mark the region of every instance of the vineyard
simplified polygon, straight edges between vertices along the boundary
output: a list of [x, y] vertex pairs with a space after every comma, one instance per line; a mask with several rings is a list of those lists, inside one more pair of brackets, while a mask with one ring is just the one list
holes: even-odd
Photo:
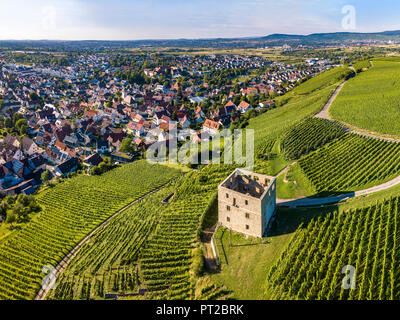
[[337, 86], [329, 86], [310, 95], [298, 96], [292, 96], [287, 93], [287, 98], [289, 99], [288, 103], [281, 107], [266, 112], [255, 118], [249, 119], [249, 126], [245, 129], [255, 129], [255, 148], [259, 147], [263, 143], [263, 139], [267, 137], [270, 138], [277, 137], [283, 134], [286, 129], [302, 120], [319, 112], [326, 103], [336, 87]]
[[309, 118], [292, 127], [285, 135], [282, 141], [282, 146], [284, 157], [289, 160], [299, 159], [300, 157], [309, 153], [315, 150], [329, 142], [344, 135], [345, 131], [344, 129], [328, 120], [315, 118]]
[[387, 181], [400, 173], [400, 144], [360, 136], [356, 134], [352, 134], [346, 133], [344, 136], [332, 142], [303, 158], [298, 162], [302, 170], [318, 192], [328, 191], [341, 192], [358, 190]]
[[136, 295], [139, 287], [139, 276], [136, 262], [140, 248], [154, 229], [160, 217], [158, 212], [162, 211], [162, 200], [172, 193], [177, 182], [174, 183], [147, 197], [115, 216], [108, 225], [100, 230], [82, 246], [76, 257], [72, 261], [57, 280], [57, 287], [50, 292], [49, 298], [58, 300], [67, 299], [103, 299], [107, 294], [130, 295]]
[[388, 62], [374, 61], [372, 66], [368, 71], [360, 73], [346, 84], [332, 105], [330, 111], [333, 118], [350, 124], [363, 129], [384, 134], [400, 135], [400, 114], [398, 110], [400, 94], [399, 88], [400, 84], [400, 64], [397, 62]]
[[219, 165], [208, 165], [199, 172], [189, 173], [184, 183], [178, 188], [173, 200], [164, 211], [155, 231], [150, 238], [141, 252], [139, 261], [142, 279], [147, 291], [147, 299], [183, 299], [194, 298], [195, 285], [191, 270], [193, 261], [192, 256], [192, 250], [196, 246], [203, 217], [215, 199], [218, 184], [233, 170], [233, 166]]
[[[192, 172], [142, 200], [113, 218], [109, 225], [98, 232], [86, 243], [57, 280], [57, 287], [51, 292], [50, 299], [102, 299], [110, 295], [131, 298], [139, 295], [139, 289], [143, 290], [146, 299], [183, 299], [194, 298], [194, 279], [190, 272], [193, 262], [192, 251], [197, 246], [199, 228], [203, 217], [210, 203], [215, 199], [216, 187], [233, 168], [222, 166], [208, 166], [198, 172]], [[225, 291], [208, 286], [202, 289], [201, 295], [205, 297], [211, 294], [216, 297]], [[174, 193], [173, 197], [168, 204], [162, 204], [161, 200]]]
[[152, 190], [166, 183], [173, 178], [179, 176], [181, 171], [162, 166], [151, 165], [144, 161], [140, 161], [111, 171], [101, 176], [80, 176], [68, 180], [40, 193], [37, 198], [44, 210], [39, 217], [28, 224], [21, 230], [13, 234], [0, 245], [0, 299], [32, 299], [39, 289], [43, 277], [42, 268], [47, 265], [56, 265], [81, 239], [103, 221], [121, 208]]
[[[336, 211], [313, 220], [303, 229], [299, 229], [291, 242], [280, 258], [271, 269], [267, 277], [267, 295], [269, 299], [297, 299], [362, 300], [366, 299], [373, 300], [400, 299], [398, 263], [400, 256], [399, 238], [400, 234], [399, 215], [400, 198], [396, 197], [369, 207], [341, 213]], [[342, 268], [348, 265], [355, 267], [355, 289], [345, 290], [342, 286], [342, 281], [345, 276], [342, 272]]]
[[343, 80], [348, 78], [355, 73], [346, 66], [342, 67], [338, 67], [322, 73], [322, 74], [307, 81], [297, 88], [292, 91], [296, 94], [307, 94], [311, 93], [328, 85], [332, 85]]

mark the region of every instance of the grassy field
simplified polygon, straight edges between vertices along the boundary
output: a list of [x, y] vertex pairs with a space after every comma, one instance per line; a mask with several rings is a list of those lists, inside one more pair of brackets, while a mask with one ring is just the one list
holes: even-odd
[[277, 213], [278, 219], [278, 226], [268, 238], [261, 239], [250, 237], [246, 237], [239, 233], [232, 232], [231, 242], [232, 246], [230, 246], [230, 239], [229, 230], [219, 227], [216, 237], [217, 244], [219, 248], [221, 264], [221, 272], [210, 274], [212, 281], [219, 285], [224, 285], [232, 294], [232, 299], [249, 299], [260, 300], [265, 299], [265, 279], [269, 269], [279, 258], [282, 252], [294, 236], [294, 231], [298, 228], [300, 223], [311, 220], [314, 216], [322, 214], [320, 210], [311, 210], [303, 209], [293, 210], [280, 208]]
[[293, 90], [293, 93], [298, 94], [308, 94], [314, 91], [341, 81], [348, 77], [353, 73], [346, 65], [341, 67], [334, 68], [328, 71], [324, 72], [317, 77], [312, 78]]
[[288, 168], [287, 172], [278, 177], [277, 182], [277, 197], [280, 199], [296, 199], [296, 198], [312, 196], [316, 194], [316, 192], [312, 185], [301, 170], [297, 163], [289, 168]]
[[359, 128], [378, 133], [400, 136], [400, 121], [399, 102], [400, 96], [400, 63], [394, 62], [373, 61], [373, 66], [367, 71], [360, 73], [346, 84], [330, 108], [330, 114], [335, 119], [343, 121]]

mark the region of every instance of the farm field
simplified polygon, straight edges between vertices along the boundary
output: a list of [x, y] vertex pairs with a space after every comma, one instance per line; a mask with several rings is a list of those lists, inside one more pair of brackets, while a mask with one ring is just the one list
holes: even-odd
[[373, 61], [372, 66], [368, 71], [362, 72], [352, 79], [348, 81], [330, 108], [330, 113], [333, 118], [337, 120], [343, 121], [359, 128], [382, 134], [386, 134], [400, 136], [400, 119], [399, 106], [398, 102], [400, 97], [399, 84], [400, 86], [400, 65], [398, 62], [378, 61]]
[[175, 190], [174, 189], [179, 180], [146, 197], [114, 217], [108, 225], [100, 230], [88, 241], [83, 245], [77, 255], [71, 262], [58, 279], [56, 288], [50, 291], [49, 299], [61, 300], [66, 299], [104, 299], [106, 294], [127, 294], [134, 295], [138, 292], [139, 277], [137, 263], [138, 254], [143, 244], [154, 229], [160, 217], [159, 213], [164, 205], [160, 202]]
[[316, 118], [309, 118], [290, 128], [282, 140], [282, 146], [284, 157], [289, 160], [299, 159], [300, 157], [318, 149], [320, 147], [331, 141], [344, 135], [345, 130], [341, 127], [328, 120]]
[[314, 91], [322, 88], [342, 81], [350, 77], [354, 72], [347, 67], [349, 66], [345, 66], [341, 67], [337, 67], [322, 73], [319, 76], [312, 78], [293, 90], [293, 93], [298, 94], [308, 94]]
[[42, 268], [47, 265], [55, 266], [82, 238], [102, 222], [124, 206], [180, 175], [181, 171], [163, 166], [151, 165], [144, 161], [139, 161], [108, 172], [101, 176], [77, 176], [42, 192], [37, 196], [37, 200], [43, 208], [42, 214], [16, 233], [11, 234], [0, 246], [0, 299], [33, 299], [38, 290], [43, 277]]
[[[395, 197], [388, 200], [382, 201], [365, 208], [342, 212], [334, 211], [329, 214], [313, 219], [309, 224], [298, 230], [290, 244], [269, 272], [266, 281], [266, 299], [302, 299], [313, 300], [317, 299], [342, 300], [388, 300], [399, 299], [398, 280], [399, 269], [397, 263], [399, 256], [399, 198]], [[355, 290], [344, 290], [341, 285], [343, 277], [342, 268], [347, 265], [354, 266], [356, 271]]]
[[345, 136], [330, 143], [311, 154], [299, 160], [299, 165], [305, 175], [310, 181], [317, 192], [321, 193], [344, 192], [360, 190], [375, 185], [385, 182], [399, 175], [400, 169], [400, 144], [362, 137], [355, 134], [346, 134]]
[[[265, 155], [271, 152], [276, 140], [279, 138], [292, 126], [303, 120], [316, 114], [322, 109], [331, 96], [342, 79], [348, 76], [348, 68], [339, 67], [328, 71], [309, 80], [299, 85], [296, 89], [298, 91], [292, 91], [282, 96], [277, 98], [277, 104], [282, 106], [271, 110], [249, 120], [249, 124], [245, 129], [255, 129], [255, 134], [256, 163], [262, 166], [269, 165]], [[278, 173], [270, 170], [265, 173], [274, 174]], [[308, 82], [312, 82], [311, 86]]]
[[141, 278], [146, 291], [146, 299], [187, 299], [194, 298], [195, 285], [194, 280], [196, 276], [193, 253], [198, 243], [202, 222], [206, 214], [213, 204], [216, 198], [218, 184], [233, 170], [234, 166], [218, 165], [208, 165], [198, 172], [189, 173], [182, 184], [176, 191], [173, 200], [162, 212], [162, 216], [154, 232], [140, 252], [139, 259]]
[[294, 236], [296, 231], [301, 223], [309, 221], [314, 217], [321, 214], [321, 209], [296, 209], [278, 208], [277, 217], [277, 228], [267, 237], [263, 239], [248, 237], [236, 232], [232, 232], [231, 240], [232, 246], [230, 246], [230, 233], [228, 229], [219, 227], [215, 237], [219, 249], [221, 264], [221, 272], [210, 275], [211, 279], [218, 285], [226, 285], [227, 289], [232, 291], [232, 299], [238, 299], [265, 300], [265, 295], [266, 285], [265, 281], [269, 269], [273, 266]]
[[[197, 172], [191, 172], [134, 205], [113, 218], [109, 225], [98, 232], [82, 248], [62, 274], [55, 289], [50, 294], [49, 299], [104, 299], [107, 294], [115, 294], [124, 299], [191, 299], [195, 297], [194, 251], [198, 244], [198, 236], [204, 215], [215, 199], [217, 186], [233, 168], [229, 166], [214, 166], [210, 165]], [[202, 298], [211, 295], [215, 298], [226, 293], [222, 290], [209, 285], [201, 290]], [[166, 205], [160, 202], [172, 193], [175, 193]], [[137, 295], [139, 288], [145, 292], [145, 296]]]

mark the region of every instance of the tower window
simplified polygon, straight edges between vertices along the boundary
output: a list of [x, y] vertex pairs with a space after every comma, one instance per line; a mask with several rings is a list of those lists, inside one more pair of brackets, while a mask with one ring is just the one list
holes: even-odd
[[250, 217], [249, 213], [246, 213], [245, 216], [248, 220]]
[[245, 200], [245, 204], [248, 205], [248, 200]]
[[246, 230], [249, 230], [249, 225], [246, 225]]
[[230, 222], [230, 217], [227, 217], [227, 222]]
[[230, 211], [230, 206], [228, 206], [226, 207], [227, 211]]

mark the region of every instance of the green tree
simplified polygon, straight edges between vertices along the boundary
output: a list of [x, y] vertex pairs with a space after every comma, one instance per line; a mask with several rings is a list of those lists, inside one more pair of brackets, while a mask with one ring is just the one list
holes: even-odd
[[21, 131], [21, 127], [25, 126], [26, 127], [27, 127], [27, 123], [25, 119], [21, 118], [19, 119], [15, 122], [15, 128], [19, 131]]
[[29, 99], [33, 101], [38, 101], [40, 99], [36, 92], [31, 92], [29, 95]]
[[12, 225], [16, 220], [16, 215], [14, 213], [10, 212], [7, 214], [6, 221], [6, 222]]
[[4, 124], [6, 128], [11, 128], [12, 126], [12, 122], [10, 118], [8, 117], [6, 117], [4, 121]]
[[122, 143], [121, 141], [121, 146], [120, 151], [122, 152], [129, 153], [133, 153], [134, 151], [134, 149], [132, 145], [132, 138], [128, 138], [130, 137], [123, 139]]

